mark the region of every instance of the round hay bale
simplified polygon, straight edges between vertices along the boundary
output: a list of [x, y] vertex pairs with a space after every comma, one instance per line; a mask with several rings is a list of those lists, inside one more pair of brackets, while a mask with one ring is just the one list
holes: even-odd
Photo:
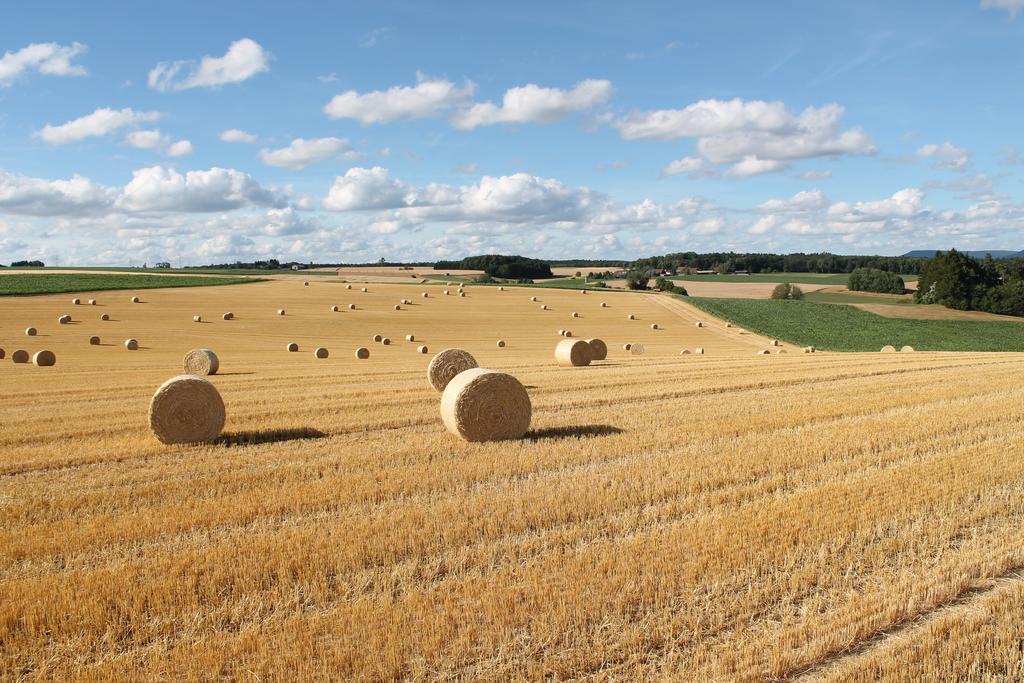
[[401, 303], [405, 305], [411, 305], [411, 300], [407, 299], [403, 299]]
[[631, 314], [628, 314], [627, 319], [630, 320], [636, 320], [636, 318], [635, 314]]
[[405, 339], [410, 342], [411, 342], [415, 341], [415, 337], [413, 334], [409, 334], [405, 336]]
[[294, 342], [291, 342], [286, 345], [286, 350], [289, 352], [296, 352], [300, 349], [299, 348], [298, 344]]
[[587, 294], [587, 291], [585, 289], [581, 289], [580, 292], [582, 294]]
[[788, 353], [786, 349], [783, 349], [781, 348], [776, 351], [776, 354], [784, 354]]
[[100, 319], [102, 321], [109, 321], [109, 315], [105, 313], [103, 314], [101, 314]]
[[572, 318], [580, 318], [579, 313], [574, 311], [571, 315]]
[[633, 343], [631, 346], [630, 351], [632, 355], [640, 355], [644, 354], [645, 350], [644, 346], [639, 343]]
[[496, 341], [496, 346], [499, 348], [503, 348], [506, 346], [506, 342], [504, 340], [500, 339]]
[[417, 352], [421, 354], [425, 354], [428, 353], [428, 347], [424, 345], [420, 345], [422, 346], [417, 347]]
[[537, 302], [538, 300], [536, 296], [531, 296], [530, 299], [531, 302]]
[[697, 321], [695, 325], [695, 326], [699, 328], [703, 328], [705, 326], [703, 321]]
[[602, 340], [598, 338], [593, 338], [585, 340], [591, 347], [593, 360], [606, 360], [608, 350], [606, 343]]
[[562, 367], [579, 367], [588, 366], [593, 358], [593, 350], [587, 342], [579, 339], [567, 339], [558, 343], [555, 350], [555, 358], [558, 365]]
[[310, 281], [304, 281], [303, 285], [308, 287], [310, 283], [308, 282]]
[[0, 348], [0, 359], [1, 359], [5, 358], [6, 354], [5, 350], [2, 348]]
[[564, 336], [568, 338], [570, 338], [574, 335], [573, 334], [571, 330], [565, 330], [564, 332]]
[[758, 351], [755, 355], [770, 355], [770, 351], [767, 349], [763, 349]]
[[362, 290], [361, 291], [365, 293], [368, 292], [368, 288], [364, 287], [360, 289]]
[[79, 298], [73, 298], [71, 301], [73, 305], [80, 305], [81, 302]]
[[653, 330], [658, 330], [659, 328], [658, 324], [656, 323], [652, 323], [650, 327]]
[[772, 340], [771, 345], [776, 347], [781, 346], [781, 342], [780, 341], [776, 339], [777, 340]]
[[542, 310], [548, 310], [548, 306], [546, 304], [542, 304], [541, 309]]
[[47, 350], [40, 350], [33, 355], [32, 361], [36, 366], [45, 367], [53, 366], [55, 364], [56, 360], [55, 354], [51, 351]]
[[139, 346], [137, 340], [133, 338], [128, 338], [124, 343], [125, 348], [129, 350], [137, 350]]
[[18, 349], [14, 351], [11, 356], [12, 361], [19, 364], [28, 363], [30, 358], [28, 351]]
[[26, 336], [36, 336], [37, 332], [36, 328], [32, 327], [28, 327], [25, 331]]
[[733, 327], [732, 323], [728, 322], [726, 322], [725, 325], [726, 328], [731, 328]]
[[891, 345], [885, 345], [887, 346], [883, 346], [880, 350], [881, 353], [895, 353], [897, 352], [895, 347]]
[[334, 312], [338, 312], [339, 310], [339, 306], [335, 305], [332, 305], [331, 307], [331, 311]]
[[395, 305], [394, 306], [394, 310], [399, 311], [401, 310], [401, 306], [397, 304]]
[[608, 306], [609, 305], [605, 302], [601, 302], [600, 305], [601, 308], [607, 308]]
[[219, 369], [219, 360], [216, 354], [212, 350], [203, 348], [201, 349], [194, 349], [185, 354], [183, 361], [183, 369], [185, 374], [194, 375], [215, 375]]
[[687, 349], [683, 349], [680, 351], [680, 355], [689, 355], [691, 352]]
[[319, 347], [314, 350], [314, 354], [315, 358], [322, 359], [326, 359], [329, 355], [329, 350], [323, 347]]
[[221, 434], [225, 420], [225, 409], [223, 401], [215, 386], [204, 378], [193, 375], [181, 375], [168, 380], [157, 389], [150, 402], [149, 415], [151, 431], [162, 444], [173, 444], [211, 442]]
[[222, 319], [226, 321], [231, 320], [233, 320], [234, 316], [235, 315], [231, 312], [226, 312], [222, 315]]
[[285, 314], [285, 309], [278, 309], [277, 311], [277, 315], [282, 316], [286, 315]]
[[705, 351], [704, 347], [697, 347], [694, 349], [694, 353], [698, 355], [704, 355]]
[[381, 342], [383, 338], [383, 336], [379, 334], [374, 334], [371, 340], [377, 343]]
[[369, 350], [365, 347], [358, 347], [355, 352], [355, 357], [358, 359], [368, 359], [370, 355]]
[[202, 322], [202, 318], [201, 315], [196, 315], [193, 317], [193, 321], [197, 323], [198, 323]]
[[428, 292], [424, 292], [421, 294], [422, 298], [427, 298], [429, 297], [429, 293]]
[[558, 332], [559, 336], [563, 336], [565, 335], [565, 331], [564, 329], [560, 329]]
[[458, 296], [464, 298], [466, 295], [464, 291], [460, 291]]
[[70, 315], [65, 314], [58, 317], [58, 324], [69, 324], [72, 320]]
[[900, 353], [911, 353], [915, 352], [915, 351], [914, 347], [907, 345], [904, 346], [900, 348]]
[[87, 303], [90, 305], [96, 305], [96, 300], [94, 299], [89, 299]]
[[447, 296], [450, 295], [450, 290], [446, 289], [442, 292]]
[[354, 304], [348, 304], [348, 309], [351, 310], [356, 310], [356, 305]]
[[352, 285], [350, 284], [346, 284], [345, 288], [346, 290], [350, 290], [352, 289]]
[[140, 303], [140, 300], [138, 296], [135, 296], [131, 297], [131, 303]]
[[391, 344], [391, 342], [390, 338], [386, 337], [385, 337], [381, 339], [381, 344], [386, 346]]
[[89, 339], [89, 344], [92, 345], [98, 345], [102, 342], [101, 341], [99, 336], [91, 336]]
[[803, 347], [803, 352], [806, 353], [815, 353], [817, 348], [813, 346]]
[[500, 291], [504, 291], [504, 287], [503, 286], [499, 286], [498, 289]]
[[439, 392], [443, 391], [454, 377], [464, 371], [477, 368], [478, 364], [476, 360], [471, 354], [464, 350], [456, 348], [449, 348], [441, 351], [432, 358], [428, 366], [427, 375], [429, 383]]
[[443, 422], [450, 432], [469, 442], [496, 441], [521, 438], [529, 429], [532, 410], [530, 399], [526, 389], [518, 379], [508, 374], [481, 368], [472, 368], [458, 374], [446, 385], [441, 400], [440, 409]]
[[628, 343], [624, 343], [622, 348], [626, 351], [630, 351], [631, 349], [632, 344]]

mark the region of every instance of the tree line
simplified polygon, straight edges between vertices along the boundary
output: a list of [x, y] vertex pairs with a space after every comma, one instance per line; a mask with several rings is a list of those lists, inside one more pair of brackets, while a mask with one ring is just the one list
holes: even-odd
[[682, 252], [640, 259], [630, 264], [629, 270], [675, 270], [680, 268], [696, 270], [714, 270], [720, 273], [743, 271], [754, 273], [852, 273], [855, 269], [867, 267], [902, 274], [919, 274], [926, 259], [913, 257], [861, 256], [838, 255], [827, 253], [804, 253], [782, 254], [719, 252], [704, 253]]

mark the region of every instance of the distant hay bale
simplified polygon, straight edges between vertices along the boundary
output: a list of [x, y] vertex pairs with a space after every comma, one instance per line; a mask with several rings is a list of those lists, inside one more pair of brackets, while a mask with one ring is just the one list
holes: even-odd
[[303, 285], [308, 287], [310, 283], [308, 282], [310, 281], [304, 281]]
[[625, 343], [622, 348], [626, 351], [630, 351], [632, 346], [632, 344], [630, 343]]
[[593, 358], [593, 350], [588, 343], [580, 339], [567, 339], [558, 343], [554, 353], [557, 364], [562, 367], [579, 367], [588, 366]]
[[277, 311], [277, 315], [282, 316], [286, 315], [285, 314], [285, 309], [278, 309]]
[[504, 291], [504, 287], [503, 286], [499, 286], [498, 289], [500, 291]]
[[6, 354], [5, 350], [2, 348], [0, 348], [0, 359], [1, 359], [5, 358]]
[[351, 310], [356, 310], [356, 305], [354, 304], [348, 304], [348, 309]]
[[466, 295], [464, 291], [460, 291], [458, 296], [464, 298]]
[[89, 299], [87, 303], [89, 304], [87, 305], [96, 305], [96, 300], [94, 299]]
[[914, 347], [907, 345], [904, 346], [900, 348], [900, 353], [911, 353], [915, 352], [915, 351]]
[[73, 298], [71, 301], [73, 305], [80, 305], [81, 302], [79, 298]]
[[101, 314], [100, 319], [102, 321], [109, 321], [109, 315], [105, 313], [103, 314]]
[[682, 349], [679, 355], [689, 355], [691, 352], [687, 349]]
[[11, 360], [15, 363], [21, 364], [24, 363], [28, 363], [30, 358], [28, 351], [18, 349], [14, 351], [11, 356]]
[[422, 298], [427, 298], [429, 297], [429, 293], [428, 292], [424, 292], [421, 294]]
[[608, 351], [606, 343], [602, 340], [598, 338], [593, 338], [585, 340], [590, 346], [592, 351], [592, 360], [606, 360]]
[[816, 351], [816, 347], [812, 346], [808, 346], [803, 348], [803, 352], [806, 353], [815, 353]]
[[383, 336], [379, 334], [374, 334], [371, 340], [377, 343], [381, 342], [383, 338]]
[[781, 342], [780, 341], [776, 339], [771, 341], [771, 345], [776, 347], [781, 346]]
[[895, 347], [891, 345], [886, 345], [881, 348], [880, 352], [883, 353], [896, 353], [897, 351]]
[[394, 306], [394, 310], [399, 311], [401, 310], [401, 306], [397, 304], [395, 305]]
[[428, 366], [427, 373], [428, 381], [438, 392], [442, 392], [454, 377], [464, 371], [477, 368], [478, 364], [475, 358], [465, 350], [456, 348], [449, 348], [441, 351], [432, 358]]
[[521, 438], [529, 429], [532, 411], [529, 395], [520, 381], [509, 374], [481, 368], [472, 368], [460, 373], [449, 382], [443, 392], [440, 407], [442, 420], [449, 431], [469, 442], [497, 441]]
[[352, 285], [350, 284], [346, 284], [345, 288], [346, 290], [350, 290], [352, 289]]
[[450, 295], [450, 290], [446, 289], [443, 292], [443, 294], [447, 296]]
[[728, 322], [726, 322], [725, 325], [726, 328], [731, 328], [733, 327], [732, 323]]
[[697, 355], [704, 355], [705, 351], [704, 347], [696, 347], [693, 352]]
[[627, 319], [630, 320], [636, 320], [636, 318], [635, 314], [631, 314], [628, 314]]
[[51, 351], [47, 350], [40, 350], [33, 355], [32, 361], [36, 366], [45, 367], [53, 366], [55, 364], [56, 360], [55, 354]]
[[572, 318], [580, 318], [579, 313], [574, 311], [571, 315]]
[[65, 314], [58, 317], [58, 324], [69, 324], [72, 320], [70, 315]]
[[582, 294], [587, 294], [587, 291], [585, 289], [581, 289], [580, 292]]
[[37, 332], [36, 328], [32, 327], [28, 327], [25, 331], [26, 336], [36, 336]]
[[391, 342], [390, 338], [386, 337], [385, 337], [381, 339], [381, 344], [386, 346], [391, 344]]
[[91, 336], [89, 339], [89, 344], [92, 345], [98, 345], [102, 342], [101, 341], [99, 336]]
[[221, 433], [225, 420], [225, 408], [222, 398], [213, 384], [204, 378], [193, 375], [181, 375], [168, 380], [157, 389], [150, 402], [149, 415], [151, 431], [160, 442], [166, 444], [200, 443], [214, 441]]
[[574, 335], [573, 334], [571, 330], [565, 330], [564, 332], [564, 336], [568, 338], [570, 338]]
[[600, 305], [600, 307], [604, 308], [608, 307], [608, 304], [605, 302], [601, 302]]
[[322, 359], [326, 359], [329, 355], [329, 350], [323, 347], [319, 347], [314, 350], [314, 354], [315, 358]]
[[649, 327], [653, 330], [658, 330], [659, 328], [658, 324], [656, 323], [652, 323]]
[[193, 349], [186, 353], [183, 359], [183, 369], [185, 374], [194, 375], [215, 375], [219, 369], [219, 359], [215, 353], [209, 349], [201, 348], [199, 349]]
[[558, 332], [559, 336], [565, 336], [565, 331], [564, 329], [560, 329]]
[[134, 303], [140, 303], [140, 300], [138, 296], [134, 296], [132, 297], [131, 298], [131, 302]]
[[331, 311], [334, 312], [338, 312], [339, 310], [339, 306], [335, 305], [332, 305], [331, 307]]
[[198, 323], [202, 322], [202, 318], [201, 315], [196, 315], [193, 317], [193, 321], [197, 323]]
[[133, 338], [128, 338], [124, 343], [125, 348], [129, 350], [137, 350], [139, 346], [137, 340]]
[[538, 300], [536, 296], [531, 296], [530, 299], [531, 302], [537, 302]]
[[695, 326], [699, 328], [703, 328], [705, 326], [703, 321], [697, 321], [695, 325]]
[[755, 355], [770, 355], [770, 351], [767, 349], [763, 349], [758, 351]]
[[232, 320], [234, 318], [234, 314], [231, 312], [226, 312], [222, 315], [222, 319], [226, 321]]
[[540, 308], [542, 309], [540, 310], [548, 310], [548, 306], [546, 304], [542, 304]]
[[368, 359], [370, 355], [369, 350], [365, 347], [358, 347], [355, 352], [355, 357], [358, 359]]
[[424, 345], [420, 345], [422, 346], [417, 347], [417, 352], [421, 354], [425, 354], [428, 353], [428, 347]]
[[781, 348], [776, 351], [776, 354], [784, 354], [788, 353], [786, 349]]
[[640, 355], [644, 354], [645, 350], [644, 345], [637, 343], [633, 343], [631, 346], [630, 351], [632, 355]]
[[506, 342], [502, 339], [498, 339], [500, 340], [497, 340], [496, 345], [498, 348], [503, 348], [506, 346]]
[[406, 341], [412, 342], [415, 341], [415, 337], [413, 334], [409, 334], [405, 336]]
[[362, 290], [361, 291], [365, 293], [368, 292], [368, 288], [364, 287], [360, 289]]
[[300, 349], [299, 348], [298, 344], [294, 342], [291, 342], [286, 345], [286, 350], [289, 352], [296, 352]]

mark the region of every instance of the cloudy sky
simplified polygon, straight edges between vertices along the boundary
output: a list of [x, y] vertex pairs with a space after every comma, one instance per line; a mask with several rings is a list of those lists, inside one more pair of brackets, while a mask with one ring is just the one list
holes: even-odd
[[0, 262], [36, 258], [59, 264], [125, 264], [168, 260], [177, 265], [271, 258], [306, 261], [429, 260], [492, 252], [555, 258], [632, 258], [681, 250], [796, 251], [897, 254], [913, 248], [1024, 249], [1024, 0], [699, 2], [331, 3], [217, 2], [146, 3], [9, 3], [0, 22]]

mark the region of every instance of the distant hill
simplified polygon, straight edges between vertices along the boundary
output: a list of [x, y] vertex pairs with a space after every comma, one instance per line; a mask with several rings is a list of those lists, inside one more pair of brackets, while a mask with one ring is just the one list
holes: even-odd
[[[1024, 258], [1024, 251], [1017, 252], [1006, 250], [977, 250], [961, 252], [975, 258], [984, 258], [988, 253], [995, 259], [1013, 258]], [[903, 254], [903, 257], [914, 258], [932, 258], [937, 250], [914, 250]]]

